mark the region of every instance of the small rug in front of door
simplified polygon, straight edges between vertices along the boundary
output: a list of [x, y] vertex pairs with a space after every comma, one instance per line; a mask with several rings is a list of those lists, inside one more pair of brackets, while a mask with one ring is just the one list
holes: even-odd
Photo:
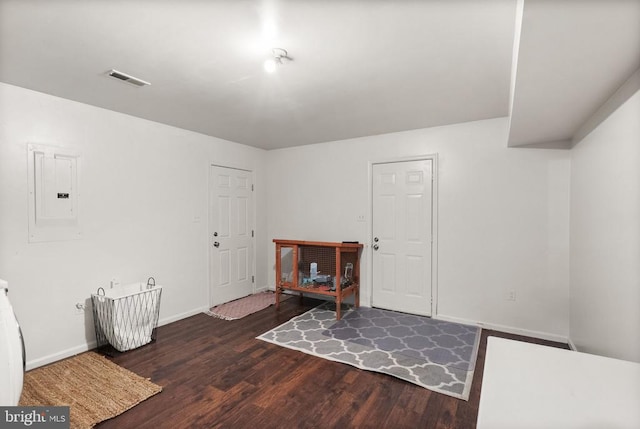
[[342, 321], [335, 321], [335, 303], [327, 302], [261, 335], [257, 338], [278, 345], [337, 362], [346, 363], [361, 369], [383, 373], [402, 379], [430, 390], [468, 401], [475, 366], [480, 335], [480, 328], [384, 310], [365, 308], [356, 309], [345, 308]]
[[[255, 294], [213, 307], [208, 311], [205, 312], [205, 314], [218, 318], [226, 320], [236, 320], [254, 313], [275, 304], [275, 293], [268, 291]], [[281, 295], [281, 301], [289, 297], [286, 295]]]

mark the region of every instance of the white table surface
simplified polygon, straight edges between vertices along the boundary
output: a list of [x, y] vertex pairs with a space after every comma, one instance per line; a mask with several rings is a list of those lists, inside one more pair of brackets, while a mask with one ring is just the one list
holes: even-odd
[[477, 425], [477, 429], [615, 429], [640, 429], [640, 364], [616, 359], [494, 337], [489, 337], [487, 347]]

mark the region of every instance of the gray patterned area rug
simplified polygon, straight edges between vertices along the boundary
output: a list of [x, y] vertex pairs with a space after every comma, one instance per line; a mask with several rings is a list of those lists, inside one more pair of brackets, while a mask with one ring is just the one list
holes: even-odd
[[327, 302], [257, 337], [261, 340], [330, 360], [352, 365], [358, 368], [387, 374], [440, 393], [464, 400], [468, 399], [474, 372], [481, 328], [436, 320], [392, 311], [362, 307], [358, 309], [344, 307], [342, 320], [336, 322], [335, 303]]

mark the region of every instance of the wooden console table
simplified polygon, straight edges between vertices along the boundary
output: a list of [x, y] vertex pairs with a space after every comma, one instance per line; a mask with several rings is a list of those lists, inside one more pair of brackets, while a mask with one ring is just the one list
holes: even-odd
[[[299, 292], [301, 297], [306, 293], [335, 297], [337, 321], [341, 319], [341, 304], [345, 298], [354, 295], [355, 306], [359, 308], [360, 288], [360, 256], [363, 245], [358, 243], [350, 243], [302, 241], [273, 239], [276, 246], [276, 309], [279, 309], [281, 293], [285, 290]], [[318, 269], [312, 274], [312, 264]]]

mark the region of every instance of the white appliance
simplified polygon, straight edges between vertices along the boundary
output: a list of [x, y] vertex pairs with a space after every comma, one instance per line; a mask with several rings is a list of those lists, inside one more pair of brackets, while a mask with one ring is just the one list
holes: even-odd
[[0, 279], [0, 406], [14, 406], [18, 404], [22, 390], [25, 365], [25, 356], [24, 345], [22, 334], [8, 297], [8, 285], [6, 281]]

